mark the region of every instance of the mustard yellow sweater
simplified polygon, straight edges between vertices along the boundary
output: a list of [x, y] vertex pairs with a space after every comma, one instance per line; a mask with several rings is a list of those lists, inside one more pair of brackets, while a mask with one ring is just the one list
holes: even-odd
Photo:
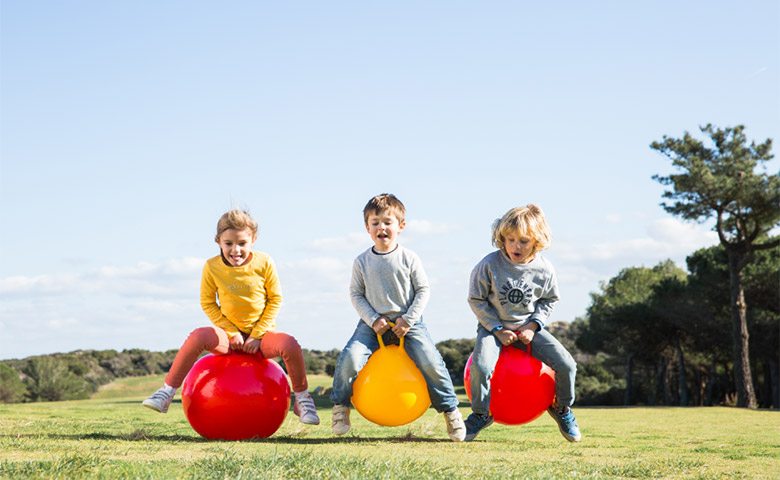
[[261, 338], [267, 330], [274, 330], [276, 317], [280, 308], [282, 300], [279, 280], [273, 261], [267, 253], [253, 251], [251, 260], [242, 266], [234, 267], [225, 264], [220, 254], [208, 260], [203, 268], [200, 297], [202, 309], [214, 324], [226, 331], [230, 338], [242, 332], [256, 338]]

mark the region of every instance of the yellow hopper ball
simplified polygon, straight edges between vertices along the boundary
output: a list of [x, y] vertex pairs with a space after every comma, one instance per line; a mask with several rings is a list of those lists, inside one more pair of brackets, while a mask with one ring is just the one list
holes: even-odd
[[425, 380], [418, 368], [404, 350], [404, 338], [400, 337], [400, 346], [393, 345], [385, 346], [382, 337], [378, 335], [380, 348], [374, 352], [359, 373], [353, 384], [352, 404], [363, 417], [372, 422], [384, 426], [398, 426], [410, 423], [424, 414], [431, 404]]

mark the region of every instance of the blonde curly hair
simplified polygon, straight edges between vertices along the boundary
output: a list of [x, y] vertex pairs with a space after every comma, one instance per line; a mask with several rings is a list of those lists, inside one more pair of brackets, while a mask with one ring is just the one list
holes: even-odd
[[492, 230], [492, 244], [505, 252], [505, 240], [507, 236], [512, 234], [529, 237], [535, 241], [534, 254], [549, 247], [551, 243], [551, 232], [543, 212], [539, 206], [534, 204], [529, 204], [522, 207], [516, 207], [511, 209], [504, 214], [502, 218], [498, 219], [493, 223]]

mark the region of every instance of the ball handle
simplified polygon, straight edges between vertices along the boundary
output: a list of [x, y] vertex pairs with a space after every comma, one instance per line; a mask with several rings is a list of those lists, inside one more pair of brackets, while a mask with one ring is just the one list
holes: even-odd
[[[377, 333], [376, 335], [381, 349], [387, 348], [386, 347], [383, 340], [381, 335]], [[399, 339], [399, 348], [403, 349], [404, 347], [404, 337], [398, 337]], [[386, 322], [392, 327], [394, 327], [395, 323], [390, 321]]]

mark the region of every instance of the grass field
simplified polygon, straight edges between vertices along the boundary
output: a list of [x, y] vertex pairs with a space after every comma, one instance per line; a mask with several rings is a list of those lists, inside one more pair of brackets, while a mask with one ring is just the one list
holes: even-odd
[[[333, 437], [330, 432], [331, 412], [326, 398], [319, 398], [321, 426], [302, 426], [292, 413], [272, 438], [240, 442], [205, 441], [191, 429], [177, 400], [165, 416], [139, 406], [142, 399], [160, 385], [161, 377], [127, 378], [105, 387], [89, 400], [64, 402], [0, 405], [0, 478], [195, 478], [199, 479], [248, 478], [276, 479], [289, 478], [439, 478], [443, 479], [524, 478], [780, 478], [780, 412], [722, 408], [576, 408], [584, 439], [577, 445], [564, 441], [553, 422], [546, 414], [528, 425], [509, 427], [496, 424], [483, 432], [475, 442], [458, 444], [448, 441], [443, 417], [432, 410], [410, 425], [392, 428], [374, 426], [353, 413], [353, 430], [346, 437]], [[312, 387], [330, 385], [329, 377], [310, 377]], [[469, 411], [461, 390], [463, 416]]]

